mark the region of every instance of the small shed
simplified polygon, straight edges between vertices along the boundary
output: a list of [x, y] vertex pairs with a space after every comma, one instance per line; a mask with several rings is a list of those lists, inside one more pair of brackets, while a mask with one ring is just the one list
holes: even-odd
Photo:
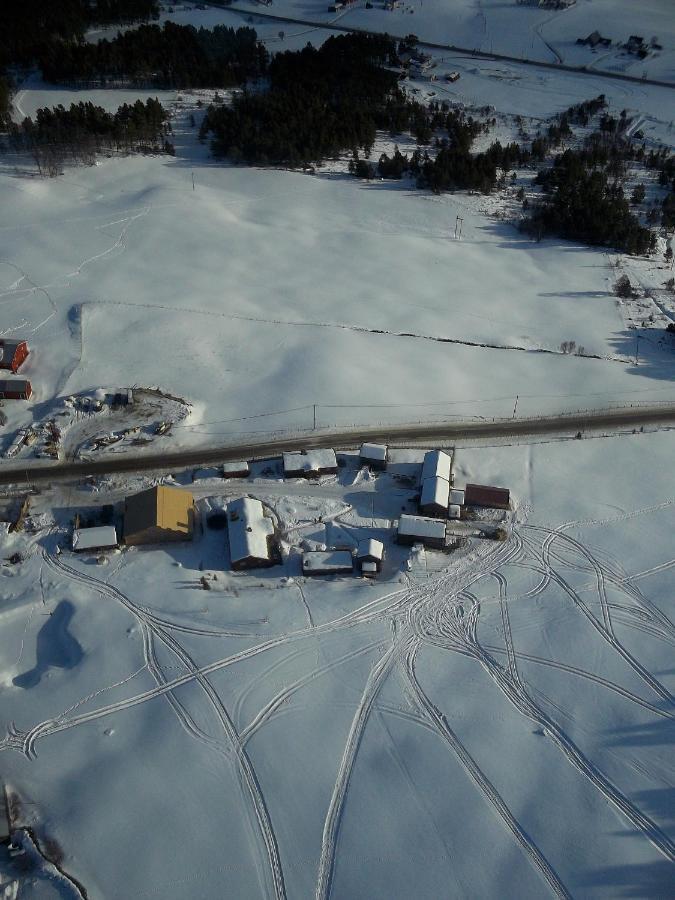
[[72, 542], [72, 550], [75, 552], [89, 552], [107, 549], [112, 549], [118, 547], [118, 540], [115, 527], [110, 525], [75, 529], [73, 533]]
[[0, 380], [0, 399], [10, 399], [29, 400], [33, 393], [30, 381], [15, 379], [13, 380]]
[[384, 544], [378, 540], [371, 538], [361, 540], [358, 545], [356, 555], [356, 559], [364, 576], [373, 577], [381, 570], [382, 564], [384, 557]]
[[223, 478], [227, 479], [234, 478], [247, 478], [250, 472], [249, 463], [246, 461], [232, 461], [223, 463], [222, 472]]
[[448, 510], [448, 517], [452, 520], [459, 520], [461, 517], [461, 506], [457, 504], [450, 503]]
[[334, 450], [329, 448], [321, 449], [320, 448], [304, 451], [283, 453], [284, 477], [296, 477], [315, 478], [325, 474], [335, 474], [338, 470], [336, 455]]
[[350, 551], [340, 550], [328, 550], [326, 551], [307, 551], [303, 553], [302, 564], [303, 575], [316, 576], [338, 574], [353, 574], [353, 558]]
[[15, 375], [20, 367], [29, 354], [28, 343], [24, 340], [12, 340], [0, 339], [0, 368], [11, 370]]
[[459, 505], [459, 506], [464, 505], [465, 501], [465, 493], [463, 489], [457, 489], [453, 488], [450, 492], [450, 504]]
[[399, 544], [410, 545], [417, 543], [421, 543], [429, 547], [444, 548], [446, 543], [446, 522], [437, 519], [404, 514], [400, 517], [398, 525], [396, 539]]
[[510, 497], [509, 490], [504, 488], [484, 485], [472, 484], [467, 484], [465, 488], [465, 503], [469, 505], [495, 508], [508, 509], [510, 504]]
[[363, 443], [360, 449], [360, 459], [361, 463], [367, 465], [371, 468], [377, 470], [385, 470], [388, 459], [388, 449], [387, 445], [372, 443]]
[[425, 453], [421, 477], [422, 483], [426, 478], [441, 477], [450, 483], [451, 475], [452, 459], [450, 455], [441, 450], [431, 450]]
[[272, 520], [266, 515], [262, 503], [257, 499], [245, 497], [230, 502], [227, 507], [227, 516], [228, 538], [232, 568], [236, 570], [272, 566], [278, 561], [273, 550], [274, 526]]
[[460, 77], [460, 73], [456, 71], [452, 71], [445, 74], [445, 80], [449, 82], [454, 82], [458, 81]]
[[450, 489], [449, 481], [441, 477], [428, 477], [423, 482], [419, 508], [422, 515], [436, 517], [447, 517]]

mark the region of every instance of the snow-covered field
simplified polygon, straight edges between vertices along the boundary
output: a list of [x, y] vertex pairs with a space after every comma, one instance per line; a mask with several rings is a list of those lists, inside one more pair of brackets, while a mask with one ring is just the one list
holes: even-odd
[[[231, 572], [224, 532], [199, 528], [192, 544], [124, 550], [102, 565], [65, 549], [74, 512], [117, 501], [146, 482], [125, 477], [46, 491], [32, 502], [32, 533], [0, 535], [0, 754], [3, 781], [21, 798], [20, 815], [93, 899], [154, 897], [422, 898], [667, 897], [672, 893], [675, 834], [673, 807], [673, 432], [457, 449], [457, 481], [502, 484], [511, 489], [517, 513], [507, 542], [476, 540], [452, 554], [412, 553], [391, 543], [391, 522], [414, 502], [420, 450], [394, 451], [394, 472], [369, 478], [350, 461], [335, 479], [283, 482], [261, 463], [250, 482], [224, 482], [210, 472], [176, 475], [198, 498], [200, 516], [245, 492], [264, 500], [283, 522], [287, 555], [282, 567], [248, 573]], [[215, 165], [190, 123], [213, 92], [159, 94], [174, 110], [176, 157], [113, 158], [42, 181], [29, 160], [0, 156], [0, 334], [28, 338], [32, 352], [22, 370], [36, 392], [31, 402], [5, 401], [4, 451], [18, 429], [66, 411], [68, 453], [96, 437], [96, 413], [73, 413], [62, 398], [131, 386], [158, 387], [172, 397], [151, 414], [176, 420], [162, 447], [224, 442], [246, 434], [311, 429], [315, 410], [319, 426], [499, 416], [524, 415], [675, 398], [675, 354], [649, 325], [675, 315], [661, 285], [668, 276], [662, 254], [638, 261], [557, 241], [531, 242], [504, 220], [504, 201], [468, 194], [432, 196], [404, 184], [355, 181], [339, 159], [310, 174]], [[438, 71], [461, 70], [457, 84], [417, 82], [421, 95], [495, 108], [501, 140], [522, 114], [528, 126], [603, 91], [614, 109], [639, 115], [648, 141], [672, 143], [672, 91], [602, 79], [439, 56]], [[363, 9], [344, 19], [365, 26], [367, 15], [420, 34], [435, 22], [434, 39], [465, 43], [485, 16], [498, 51], [515, 52], [504, 18], [527, 17], [527, 56], [546, 49], [532, 36], [588, 33], [606, 2], [585, 0], [561, 15], [493, 3], [440, 5], [429, 0], [414, 15]], [[297, 554], [302, 542], [349, 545], [365, 533], [385, 539], [388, 555], [380, 578], [303, 579]], [[16, 116], [90, 97], [107, 108], [158, 92], [53, 90], [33, 78], [18, 93]], [[660, 12], [630, 19], [628, 3], [612, 3], [616, 31], [658, 34], [667, 48], [667, 22]], [[77, 896], [53, 866], [24, 877], [19, 897]], [[289, 48], [327, 35], [320, 31], [254, 23], [266, 39]], [[171, 18], [202, 24], [243, 21], [231, 13], [176, 9]], [[610, 291], [624, 271], [647, 295], [622, 307]], [[102, 435], [136, 423], [133, 412], [99, 415]], [[0, 858], [0, 889], [10, 896], [17, 863]], [[313, 6], [286, 2], [272, 9], [312, 18]], [[583, 355], [561, 353], [567, 340], [585, 349]]]

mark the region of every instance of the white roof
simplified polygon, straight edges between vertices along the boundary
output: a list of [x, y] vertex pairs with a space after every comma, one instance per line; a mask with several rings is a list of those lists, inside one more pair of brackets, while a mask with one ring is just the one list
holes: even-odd
[[446, 534], [446, 524], [444, 521], [426, 517], [404, 514], [399, 518], [398, 535], [423, 538], [444, 539]]
[[362, 573], [377, 573], [377, 563], [370, 561], [363, 562], [361, 567]]
[[464, 489], [452, 489], [450, 492], [450, 504], [464, 505]]
[[431, 477], [424, 480], [422, 485], [421, 502], [422, 507], [429, 504], [435, 504], [445, 508], [448, 506], [450, 489], [449, 483], [445, 478], [437, 477]]
[[441, 450], [432, 450], [425, 453], [422, 471], [422, 481], [428, 478], [435, 477], [441, 477], [449, 481], [451, 476], [451, 458], [448, 454]]
[[118, 543], [116, 531], [114, 526], [98, 526], [94, 527], [76, 529], [73, 534], [72, 545], [72, 550], [83, 550], [110, 547], [115, 547]]
[[227, 505], [228, 525], [228, 533], [231, 561], [233, 563], [251, 558], [262, 559], [270, 559], [270, 552], [267, 538], [274, 533], [273, 524], [269, 517], [264, 516], [264, 509], [260, 501], [252, 498], [242, 498], [231, 502]]
[[357, 558], [369, 557], [371, 556], [378, 560], [382, 560], [384, 553], [384, 544], [378, 540], [370, 538], [371, 539], [363, 539], [359, 542], [357, 550]]
[[247, 461], [232, 461], [223, 463], [223, 471], [225, 474], [241, 472], [246, 471], [244, 472], [249, 472], [249, 465]]
[[337, 461], [334, 449], [325, 448], [323, 449], [315, 449], [309, 450], [304, 453], [296, 452], [291, 452], [283, 453], [283, 465], [285, 471], [295, 471], [318, 472], [322, 470], [337, 468]]
[[353, 558], [351, 552], [339, 550], [331, 550], [327, 551], [308, 551], [303, 554], [302, 567], [305, 572], [315, 573], [340, 571], [351, 572], [353, 569]]
[[461, 516], [461, 509], [460, 505], [454, 504], [450, 504], [448, 513], [450, 519], [459, 519]]
[[387, 445], [372, 443], [363, 443], [360, 449], [360, 457], [367, 459], [384, 462], [387, 458]]

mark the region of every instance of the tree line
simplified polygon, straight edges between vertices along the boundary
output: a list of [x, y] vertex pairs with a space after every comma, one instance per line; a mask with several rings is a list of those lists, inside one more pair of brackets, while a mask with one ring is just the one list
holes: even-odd
[[35, 119], [28, 117], [19, 125], [10, 124], [8, 134], [10, 145], [13, 149], [31, 153], [41, 173], [52, 176], [62, 173], [65, 162], [80, 164], [93, 164], [97, 154], [104, 152], [141, 153], [174, 152], [168, 139], [171, 129], [166, 111], [157, 99], [148, 99], [145, 103], [141, 100], [120, 106], [114, 114], [90, 102], [73, 103], [68, 110], [62, 106], [38, 109]]

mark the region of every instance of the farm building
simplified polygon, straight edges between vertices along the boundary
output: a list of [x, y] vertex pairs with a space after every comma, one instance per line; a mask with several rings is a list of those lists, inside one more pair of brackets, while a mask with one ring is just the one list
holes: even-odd
[[436, 517], [447, 517], [450, 488], [449, 483], [445, 478], [433, 476], [425, 479], [422, 484], [422, 489], [419, 508], [422, 515]]
[[272, 520], [266, 515], [262, 503], [256, 499], [246, 497], [230, 502], [227, 507], [227, 516], [228, 538], [232, 568], [236, 570], [273, 566], [277, 561], [273, 546], [274, 528]]
[[604, 47], [611, 45], [611, 39], [603, 38], [599, 31], [595, 30], [589, 34], [586, 38], [577, 38], [577, 44], [584, 45], [594, 48], [599, 45], [606, 46]]
[[404, 514], [400, 517], [398, 525], [396, 539], [399, 544], [411, 545], [417, 543], [421, 543], [429, 547], [444, 548], [446, 541], [446, 523], [437, 519]]
[[247, 461], [233, 461], [223, 463], [223, 476], [225, 479], [234, 478], [244, 478], [248, 477], [250, 469]]
[[371, 468], [377, 470], [385, 470], [388, 458], [388, 449], [386, 445], [371, 443], [363, 443], [360, 449], [360, 459], [361, 463], [367, 465]]
[[456, 71], [452, 71], [445, 74], [445, 80], [449, 82], [454, 82], [458, 81], [460, 77], [460, 73]]
[[323, 474], [335, 474], [338, 470], [336, 455], [334, 449], [315, 449], [307, 451], [283, 453], [284, 477], [318, 477]]
[[72, 542], [72, 550], [75, 552], [95, 551], [99, 550], [116, 548], [118, 544], [116, 529], [111, 525], [75, 529], [73, 533]]
[[353, 574], [353, 558], [351, 552], [346, 550], [328, 550], [326, 551], [308, 551], [303, 553], [302, 564], [303, 575], [316, 576], [338, 574]]
[[421, 478], [422, 483], [428, 478], [441, 477], [450, 483], [451, 475], [452, 459], [450, 455], [441, 450], [432, 450], [425, 453]]
[[356, 555], [357, 562], [360, 566], [363, 575], [369, 577], [374, 577], [381, 569], [384, 556], [384, 545], [381, 541], [372, 538], [361, 540], [358, 545]]
[[32, 395], [32, 387], [30, 381], [15, 379], [13, 380], [0, 380], [0, 399], [12, 399], [29, 400]]
[[11, 370], [15, 375], [20, 367], [29, 354], [28, 343], [24, 340], [16, 341], [0, 339], [0, 368]]
[[465, 503], [468, 505], [480, 506], [494, 508], [509, 509], [510, 497], [509, 490], [504, 488], [483, 485], [471, 484], [467, 484], [465, 488]]
[[459, 520], [461, 517], [461, 506], [457, 504], [450, 503], [448, 510], [448, 517], [452, 520]]
[[457, 489], [453, 488], [450, 492], [450, 504], [459, 505], [459, 506], [464, 505], [465, 501], [465, 493], [463, 489]]
[[194, 522], [194, 502], [192, 494], [186, 490], [159, 485], [126, 498], [124, 517], [124, 542], [129, 545], [191, 540], [193, 534]]

